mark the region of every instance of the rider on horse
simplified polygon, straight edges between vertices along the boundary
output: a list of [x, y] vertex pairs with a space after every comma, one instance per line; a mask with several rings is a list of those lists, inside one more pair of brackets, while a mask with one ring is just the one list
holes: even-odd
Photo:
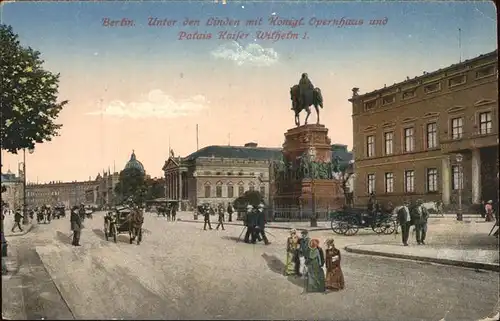
[[299, 88], [300, 92], [299, 99], [299, 106], [303, 106], [309, 102], [309, 100], [312, 104], [314, 86], [309, 78], [307, 73], [303, 73], [300, 80], [299, 81]]

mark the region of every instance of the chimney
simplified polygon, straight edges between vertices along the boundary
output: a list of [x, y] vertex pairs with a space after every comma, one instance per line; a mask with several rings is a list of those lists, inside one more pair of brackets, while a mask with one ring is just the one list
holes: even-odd
[[259, 145], [257, 143], [253, 142], [248, 142], [250, 143], [246, 143], [244, 146], [244, 147], [251, 148], [255, 148]]

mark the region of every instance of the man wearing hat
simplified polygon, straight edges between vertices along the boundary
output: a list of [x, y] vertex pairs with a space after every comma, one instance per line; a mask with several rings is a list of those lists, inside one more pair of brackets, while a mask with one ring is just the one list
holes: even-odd
[[486, 204], [484, 209], [485, 209], [486, 222], [490, 222], [493, 221], [493, 204], [492, 200], [489, 200]]
[[74, 205], [71, 211], [70, 221], [71, 225], [71, 229], [73, 232], [73, 238], [72, 245], [75, 246], [80, 246], [80, 238], [82, 226], [82, 221], [78, 206]]
[[204, 230], [206, 230], [208, 224], [209, 230], [213, 230], [212, 229], [210, 221], [210, 210], [209, 205], [205, 203], [203, 206], [204, 224]]
[[82, 222], [85, 220], [86, 213], [85, 209], [85, 205], [82, 203], [81, 202], [79, 209], [77, 209]]
[[15, 211], [14, 220], [14, 224], [11, 230], [13, 233], [16, 227], [21, 231], [19, 232], [23, 232], [23, 230], [21, 226], [21, 221], [23, 217], [23, 216], [20, 209], [18, 209]]
[[402, 242], [404, 246], [408, 246], [408, 241], [411, 224], [411, 219], [409, 207], [409, 202], [405, 201], [403, 205], [399, 209], [397, 213], [397, 219], [400, 226], [401, 226]]
[[256, 236], [260, 236], [263, 240], [265, 244], [265, 245], [269, 245], [270, 243], [267, 238], [265, 232], [265, 225], [266, 221], [264, 209], [264, 204], [260, 203], [257, 210], [256, 217]]
[[427, 230], [427, 225], [429, 214], [427, 210], [423, 205], [422, 207], [423, 201], [419, 199], [416, 203], [415, 210], [415, 214], [416, 212], [415, 218], [413, 219], [415, 226], [416, 238], [417, 244], [421, 245], [425, 245], [425, 241]]
[[253, 206], [250, 204], [247, 205], [247, 210], [244, 223], [247, 229], [246, 234], [245, 232], [244, 242], [246, 243], [250, 243], [250, 242], [254, 244], [256, 243], [256, 235], [255, 231], [256, 219], [255, 214], [253, 210]]

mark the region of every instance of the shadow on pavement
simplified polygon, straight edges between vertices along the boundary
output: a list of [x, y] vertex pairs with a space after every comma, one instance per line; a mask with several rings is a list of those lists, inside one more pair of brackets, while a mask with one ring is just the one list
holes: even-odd
[[238, 243], [244, 243], [243, 241], [243, 237], [239, 238], [234, 236], [222, 236], [221, 239], [234, 241]]
[[56, 234], [56, 238], [62, 243], [67, 244], [71, 244], [72, 242], [72, 241], [71, 237], [73, 233], [72, 233], [68, 235], [59, 231], [57, 231]]
[[[262, 256], [271, 271], [278, 274], [283, 275], [284, 275], [285, 268], [285, 264], [278, 258], [274, 255], [269, 255], [263, 252]], [[304, 287], [304, 282], [305, 282], [303, 278], [296, 276], [287, 276], [286, 279], [291, 283], [299, 287]]]

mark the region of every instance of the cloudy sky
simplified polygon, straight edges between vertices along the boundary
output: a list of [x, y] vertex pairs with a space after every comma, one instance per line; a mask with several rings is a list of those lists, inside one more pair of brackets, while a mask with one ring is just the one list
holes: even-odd
[[[462, 30], [462, 58], [467, 59], [496, 49], [496, 12], [492, 2], [339, 2], [299, 4], [284, 2], [233, 3], [229, 0], [226, 5], [209, 2], [58, 2], [5, 3], [1, 5], [1, 23], [12, 25], [23, 43], [42, 52], [47, 69], [61, 74], [60, 99], [70, 100], [58, 120], [63, 126], [60, 137], [38, 146], [34, 154], [27, 156], [29, 181], [72, 180], [87, 179], [103, 169], [122, 169], [133, 150], [151, 175], [159, 177], [170, 146], [177, 155], [185, 156], [196, 150], [196, 124], [199, 124], [199, 148], [209, 145], [240, 145], [252, 141], [262, 146], [277, 147], [282, 145], [285, 131], [294, 125], [288, 87], [297, 83], [302, 72], [307, 72], [314, 84], [322, 89], [325, 101], [320, 120], [329, 128], [332, 142], [352, 145], [351, 107], [347, 100], [355, 86], [363, 93], [455, 63], [459, 60], [458, 29]], [[16, 171], [20, 156], [2, 152], [3, 169]], [[269, 31], [274, 36], [290, 32], [293, 39], [273, 40], [258, 35]], [[368, 21], [385, 19], [386, 25], [372, 26]], [[270, 25], [269, 19], [278, 22], [287, 20], [293, 25]], [[343, 21], [345, 25], [327, 25], [329, 20]], [[261, 24], [247, 26], [247, 20], [261, 20]], [[222, 21], [233, 21], [229, 26], [215, 25]], [[163, 25], [149, 25], [156, 17]], [[239, 39], [228, 39], [228, 33]]]

